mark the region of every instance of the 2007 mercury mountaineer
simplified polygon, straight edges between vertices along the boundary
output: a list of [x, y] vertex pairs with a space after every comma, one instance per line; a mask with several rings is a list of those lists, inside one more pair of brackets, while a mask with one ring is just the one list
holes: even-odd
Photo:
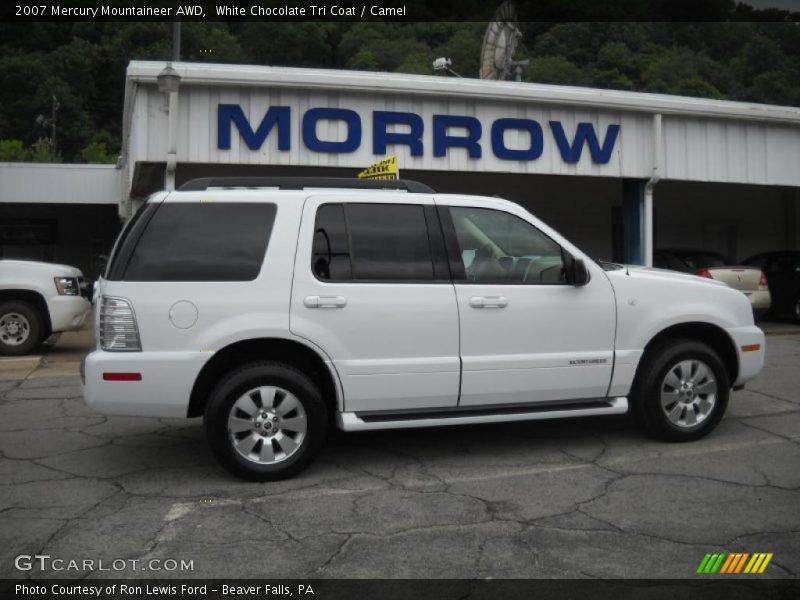
[[714, 280], [662, 270], [597, 264], [560, 235], [515, 203], [493, 198], [438, 194], [416, 182], [355, 182], [351, 180], [207, 179], [189, 181], [177, 192], [155, 194], [125, 227], [116, 245], [105, 277], [98, 284], [97, 347], [84, 360], [84, 394], [88, 405], [103, 413], [157, 417], [202, 417], [214, 456], [230, 471], [249, 480], [270, 480], [297, 474], [319, 452], [329, 426], [347, 431], [467, 424], [632, 412], [653, 435], [668, 441], [694, 440], [712, 431], [724, 414], [730, 393], [760, 372], [764, 357], [764, 335], [754, 324], [750, 303], [742, 293]]

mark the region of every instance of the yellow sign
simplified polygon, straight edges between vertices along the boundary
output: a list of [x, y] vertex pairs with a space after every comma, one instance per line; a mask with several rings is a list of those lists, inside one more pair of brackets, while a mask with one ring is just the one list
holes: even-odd
[[399, 172], [396, 155], [391, 155], [385, 159], [375, 163], [358, 173], [358, 179], [364, 179], [389, 180], [394, 180], [399, 179]]

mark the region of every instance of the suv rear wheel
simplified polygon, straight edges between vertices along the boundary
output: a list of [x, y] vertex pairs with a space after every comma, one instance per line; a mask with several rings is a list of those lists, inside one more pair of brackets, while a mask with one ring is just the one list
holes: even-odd
[[204, 423], [207, 437], [213, 453], [222, 465], [233, 474], [248, 480], [261, 481], [277, 480], [295, 475], [307, 466], [320, 449], [327, 433], [328, 423], [327, 409], [319, 389], [309, 377], [294, 367], [277, 362], [260, 362], [249, 364], [234, 370], [222, 379], [213, 391], [205, 410]]
[[20, 355], [27, 354], [42, 342], [44, 329], [42, 316], [36, 307], [24, 301], [13, 300], [0, 303], [0, 355]]
[[717, 425], [723, 416], [727, 406], [730, 390], [730, 384], [727, 370], [716, 352], [706, 344], [691, 340], [675, 340], [664, 343], [648, 353], [633, 389], [633, 409], [637, 418], [651, 434], [662, 440], [678, 442], [698, 439], [710, 433]]

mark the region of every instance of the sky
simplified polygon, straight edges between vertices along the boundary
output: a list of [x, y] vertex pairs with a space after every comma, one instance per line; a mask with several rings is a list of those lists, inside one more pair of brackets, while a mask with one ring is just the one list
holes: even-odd
[[775, 8], [794, 11], [800, 11], [800, 0], [743, 0], [744, 3], [760, 9], [767, 8]]

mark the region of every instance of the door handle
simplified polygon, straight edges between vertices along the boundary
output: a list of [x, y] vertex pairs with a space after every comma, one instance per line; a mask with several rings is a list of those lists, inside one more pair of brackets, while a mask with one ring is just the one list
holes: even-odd
[[505, 297], [499, 296], [495, 296], [491, 297], [471, 297], [469, 303], [472, 308], [504, 308], [508, 305], [508, 301]]
[[342, 308], [346, 306], [346, 298], [342, 296], [308, 296], [304, 298], [303, 304], [308, 308]]

